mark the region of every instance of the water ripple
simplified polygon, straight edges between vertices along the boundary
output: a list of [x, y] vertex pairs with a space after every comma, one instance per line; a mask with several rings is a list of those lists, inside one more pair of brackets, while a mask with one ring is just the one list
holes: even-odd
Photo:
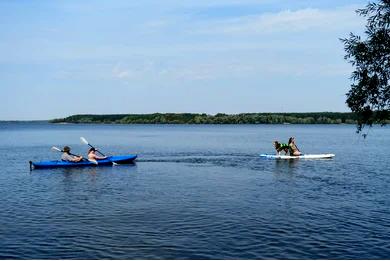
[[[379, 145], [388, 144], [390, 135], [385, 131], [372, 137], [360, 153], [351, 139], [352, 127], [308, 126], [237, 126], [183, 128], [178, 126], [163, 127], [78, 125], [74, 126], [41, 125], [37, 127], [16, 127], [0, 129], [0, 150], [2, 154], [0, 176], [0, 259], [387, 259], [390, 254], [390, 231], [388, 227], [390, 220], [390, 167], [386, 160], [387, 152]], [[29, 172], [28, 160], [56, 159], [59, 155], [49, 151], [52, 145], [68, 144], [76, 151], [86, 151], [85, 146], [76, 143], [82, 133], [88, 133], [93, 141], [98, 141], [118, 153], [138, 152], [140, 158], [135, 165], [100, 168], [56, 169]], [[272, 152], [270, 141], [276, 137], [287, 137], [293, 133], [298, 133], [306, 150], [323, 151], [319, 139], [334, 141], [326, 148], [337, 155], [333, 160], [305, 160], [283, 161], [263, 160], [258, 157], [259, 152]]]

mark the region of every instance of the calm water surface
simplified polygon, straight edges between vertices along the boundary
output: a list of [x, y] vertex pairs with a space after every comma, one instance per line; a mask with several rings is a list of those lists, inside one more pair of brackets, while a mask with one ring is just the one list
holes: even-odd
[[[0, 259], [390, 259], [390, 166], [389, 162], [390, 128], [372, 128], [366, 140], [355, 134], [355, 127], [347, 125], [228, 125], [224, 126], [158, 125], [65, 125], [0, 123]], [[29, 170], [28, 162], [60, 158], [58, 153], [50, 151], [51, 147], [69, 145], [74, 153], [86, 153], [87, 147], [78, 140], [81, 135], [107, 154], [138, 153], [139, 159], [135, 165], [123, 166], [44, 170]], [[336, 158], [329, 160], [265, 160], [258, 157], [259, 153], [273, 153], [272, 140], [277, 139], [285, 141], [291, 136], [295, 136], [298, 145], [304, 153], [336, 153]]]

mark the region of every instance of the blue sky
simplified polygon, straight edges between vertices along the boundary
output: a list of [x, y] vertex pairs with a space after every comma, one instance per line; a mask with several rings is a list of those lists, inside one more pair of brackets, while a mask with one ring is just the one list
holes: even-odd
[[294, 112], [349, 111], [345, 103], [345, 94], [350, 88], [350, 74], [353, 69], [344, 59], [344, 50], [339, 38], [347, 37], [350, 32], [362, 34], [365, 22], [363, 18], [356, 15], [355, 10], [366, 5], [368, 1], [354, 0], [315, 1], [301, 0], [149, 0], [138, 1], [116, 0], [66, 0], [61, 1], [41, 0], [0, 0], [0, 88], [2, 95], [0, 106], [0, 120], [30, 120], [49, 119], [87, 113], [96, 114], [174, 112], [236, 113], [247, 112]]

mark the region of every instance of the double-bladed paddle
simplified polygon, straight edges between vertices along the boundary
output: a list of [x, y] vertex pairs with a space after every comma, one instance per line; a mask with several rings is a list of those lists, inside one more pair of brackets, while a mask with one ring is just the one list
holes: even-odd
[[85, 144], [90, 146], [90, 147], [94, 149], [100, 154], [104, 157], [106, 156], [101, 152], [98, 150], [87, 141], [84, 137], [80, 137], [81, 142]]
[[[94, 149], [95, 149], [95, 151], [102, 155], [104, 157], [106, 157], [106, 155], [102, 153], [102, 152], [97, 149], [87, 141], [84, 137], [80, 137], [81, 142], [89, 146]], [[118, 163], [113, 162], [112, 163], [114, 166], [119, 164], [116, 164]]]

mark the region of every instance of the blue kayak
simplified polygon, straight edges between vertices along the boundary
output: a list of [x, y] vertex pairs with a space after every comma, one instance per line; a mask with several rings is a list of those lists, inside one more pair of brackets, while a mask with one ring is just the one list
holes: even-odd
[[95, 162], [84, 160], [79, 162], [61, 161], [63, 160], [48, 161], [34, 162], [30, 161], [30, 168], [38, 169], [53, 168], [61, 168], [76, 167], [99, 166], [110, 166], [116, 164], [132, 164], [137, 157], [137, 155], [125, 155], [123, 156], [110, 156], [105, 159], [99, 160]]

